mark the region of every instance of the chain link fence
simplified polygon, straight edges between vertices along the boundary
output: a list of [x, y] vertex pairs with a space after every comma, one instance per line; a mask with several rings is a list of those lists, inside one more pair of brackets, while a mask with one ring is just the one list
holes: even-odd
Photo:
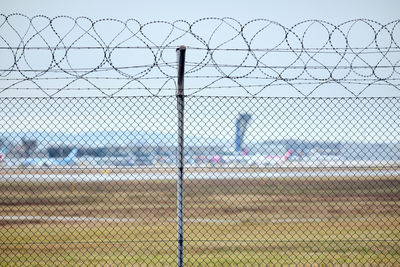
[[[233, 265], [303, 264], [357, 264], [398, 265], [400, 261], [400, 104], [398, 80], [398, 21], [382, 24], [368, 20], [357, 20], [335, 25], [319, 21], [308, 21], [289, 27], [265, 20], [256, 20], [243, 24], [231, 19], [204, 19], [191, 23], [181, 21], [140, 23], [133, 20], [126, 21], [60, 17], [50, 19], [43, 16], [30, 18], [16, 14], [2, 17], [0, 29], [0, 51], [5, 59], [1, 66], [0, 85], [0, 260], [3, 265], [177, 265], [177, 186], [179, 165], [178, 116], [175, 79], [177, 70], [175, 49], [183, 42], [188, 45], [185, 67], [183, 183], [183, 264], [188, 265], [222, 266]], [[145, 33], [160, 26], [159, 35]], [[329, 34], [321, 43], [321, 29]]]

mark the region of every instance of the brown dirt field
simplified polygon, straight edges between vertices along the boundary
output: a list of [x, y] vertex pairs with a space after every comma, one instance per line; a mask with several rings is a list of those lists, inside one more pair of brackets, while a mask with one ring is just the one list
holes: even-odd
[[[0, 175], [37, 175], [60, 174], [139, 174], [143, 173], [150, 174], [164, 173], [165, 174], [172, 173], [177, 173], [177, 167], [113, 167], [108, 168], [96, 167], [90, 167], [64, 166], [66, 167], [35, 168], [37, 167], [18, 168], [0, 167]], [[184, 172], [191, 173], [200, 173], [204, 172], [217, 173], [224, 172], [236, 173], [250, 172], [248, 173], [263, 172], [305, 172], [334, 171], [375, 171], [379, 170], [386, 171], [400, 171], [400, 165], [391, 165], [389, 166], [374, 166], [352, 167], [295, 167], [287, 166], [265, 167], [186, 167]]]
[[[258, 214], [277, 214], [306, 215], [310, 214], [314, 216], [325, 215], [389, 214], [399, 212], [398, 202], [400, 198], [400, 179], [392, 178], [382, 179], [377, 177], [373, 180], [355, 179], [337, 179], [325, 180], [321, 179], [293, 180], [260, 179], [192, 180], [185, 181], [185, 215], [232, 217], [245, 213], [253, 215]], [[174, 217], [176, 210], [176, 181], [112, 181], [110, 182], [32, 182], [2, 183], [0, 190], [0, 214], [23, 214], [29, 210], [29, 215], [58, 216], [85, 216], [138, 217], [149, 216], [153, 218], [159, 218]]]
[[[218, 258], [225, 265], [237, 265], [237, 261], [251, 265], [265, 262], [286, 264], [315, 263], [323, 264], [358, 263], [396, 264], [400, 262], [400, 177], [371, 177], [367, 179], [354, 177], [346, 179], [237, 179], [215, 180], [185, 180], [185, 254], [189, 265], [219, 265]], [[0, 216], [51, 216], [103, 218], [135, 218], [132, 222], [121, 222], [42, 220], [2, 220], [0, 227], [0, 256], [9, 263], [23, 259], [40, 265], [52, 263], [67, 264], [106, 264], [110, 261], [115, 264], [146, 263], [150, 265], [170, 265], [175, 263], [176, 233], [176, 182], [172, 180], [143, 180], [135, 181], [77, 182], [0, 182]], [[95, 255], [94, 259], [86, 255]]]

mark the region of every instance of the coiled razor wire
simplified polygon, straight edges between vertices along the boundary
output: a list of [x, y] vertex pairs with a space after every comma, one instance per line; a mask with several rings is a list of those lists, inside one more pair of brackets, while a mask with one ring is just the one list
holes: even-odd
[[59, 16], [52, 18], [41, 15], [30, 17], [20, 14], [2, 15], [0, 17], [0, 97], [15, 96], [43, 96], [47, 97], [88, 96], [175, 95], [177, 67], [175, 48], [182, 44], [188, 48], [185, 78], [185, 95], [298, 96], [381, 96], [383, 91], [392, 96], [399, 96], [400, 64], [400, 19], [385, 24], [366, 19], [350, 20], [337, 25], [322, 20], [306, 20], [289, 27], [266, 19], [257, 19], [242, 23], [232, 18], [204, 18], [192, 22], [180, 20], [174, 21], [153, 21], [144, 23], [134, 19], [125, 20], [105, 19], [94, 20], [84, 17]]

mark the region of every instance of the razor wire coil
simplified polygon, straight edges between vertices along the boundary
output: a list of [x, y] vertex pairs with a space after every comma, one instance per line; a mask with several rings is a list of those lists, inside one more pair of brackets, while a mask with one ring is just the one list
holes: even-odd
[[399, 89], [400, 48], [399, 19], [385, 24], [366, 19], [357, 19], [335, 24], [319, 20], [302, 21], [292, 26], [286, 26], [270, 20], [258, 19], [243, 23], [231, 18], [204, 18], [192, 22], [180, 20], [171, 22], [163, 21], [140, 22], [133, 19], [124, 20], [106, 19], [93, 20], [85, 17], [58, 16], [51, 18], [41, 15], [30, 17], [20, 14], [1, 15], [0, 16], [0, 52], [3, 59], [0, 65], [0, 98], [16, 94], [22, 96], [26, 93], [54, 97], [63, 96], [71, 90], [86, 90], [88, 95], [118, 96], [131, 95], [172, 95], [176, 87], [175, 82], [177, 66], [175, 48], [184, 43], [188, 49], [185, 90], [187, 95], [220, 95], [221, 87], [243, 96], [266, 96], [276, 93], [284, 86], [296, 96], [315, 96], [328, 85], [332, 91], [343, 90], [346, 94], [356, 97], [379, 93], [380, 88], [384, 86], [398, 95]]

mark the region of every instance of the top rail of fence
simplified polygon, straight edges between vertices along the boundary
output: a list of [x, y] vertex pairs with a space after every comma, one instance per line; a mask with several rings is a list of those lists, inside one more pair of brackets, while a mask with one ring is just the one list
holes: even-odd
[[137, 20], [100, 19], [95, 20], [85, 17], [58, 16], [51, 18], [41, 15], [30, 17], [20, 14], [0, 15], [0, 97], [136, 96], [141, 95], [171, 96], [175, 94], [177, 66], [175, 49], [184, 44], [187, 48], [185, 72], [185, 94], [206, 96], [331, 97], [349, 97], [400, 96], [400, 19], [385, 24], [366, 19], [357, 19], [335, 24], [319, 20], [308, 20], [289, 26], [265, 19], [257, 19], [246, 22], [240, 22], [232, 18], [205, 18], [194, 21], [161, 21], [141, 22]]

